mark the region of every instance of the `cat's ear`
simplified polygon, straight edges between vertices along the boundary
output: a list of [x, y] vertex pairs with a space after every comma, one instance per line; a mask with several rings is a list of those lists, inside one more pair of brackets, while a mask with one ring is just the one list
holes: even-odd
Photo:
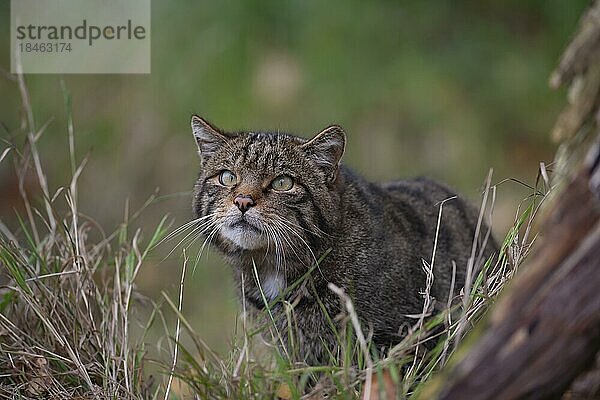
[[207, 159], [213, 153], [227, 142], [227, 135], [204, 119], [194, 114], [191, 119], [191, 123], [192, 131], [198, 147], [199, 153], [203, 160]]
[[342, 127], [337, 125], [333, 125], [326, 128], [310, 140], [301, 146], [319, 167], [323, 168], [326, 172], [330, 181], [334, 180], [342, 157], [344, 153], [346, 140], [346, 136]]

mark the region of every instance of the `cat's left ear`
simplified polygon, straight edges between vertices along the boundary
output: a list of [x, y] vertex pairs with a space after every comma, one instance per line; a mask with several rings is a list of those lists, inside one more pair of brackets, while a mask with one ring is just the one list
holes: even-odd
[[334, 180], [342, 157], [345, 151], [346, 135], [342, 127], [337, 125], [333, 125], [326, 128], [310, 140], [301, 146], [319, 167], [323, 168], [327, 174], [330, 182]]

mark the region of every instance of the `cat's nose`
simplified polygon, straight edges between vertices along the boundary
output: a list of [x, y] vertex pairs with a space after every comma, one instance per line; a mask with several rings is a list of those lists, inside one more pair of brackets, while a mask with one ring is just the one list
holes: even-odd
[[235, 197], [234, 202], [235, 204], [242, 213], [245, 213], [247, 210], [255, 205], [254, 199], [249, 195], [239, 195]]

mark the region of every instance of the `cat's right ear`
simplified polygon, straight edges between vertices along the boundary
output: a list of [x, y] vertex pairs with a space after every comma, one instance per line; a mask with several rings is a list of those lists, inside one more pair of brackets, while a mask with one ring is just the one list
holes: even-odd
[[333, 182], [335, 180], [340, 163], [345, 150], [346, 136], [342, 127], [337, 125], [332, 125], [323, 130], [310, 140], [301, 146], [318, 166], [325, 171], [329, 182]]
[[203, 160], [208, 158], [227, 141], [226, 135], [217, 128], [204, 119], [194, 114], [191, 119], [191, 125], [193, 134], [198, 147], [199, 154]]

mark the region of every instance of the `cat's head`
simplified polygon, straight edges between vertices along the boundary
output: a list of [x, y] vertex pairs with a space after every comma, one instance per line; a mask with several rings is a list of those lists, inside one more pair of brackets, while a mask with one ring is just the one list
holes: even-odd
[[200, 117], [192, 116], [192, 129], [201, 159], [201, 169], [194, 191], [194, 210], [204, 235], [212, 235], [216, 242], [230, 249], [258, 250], [263, 249], [276, 255], [289, 257], [310, 252], [311, 243], [326, 235], [335, 218], [335, 211], [338, 201], [339, 167], [345, 146], [345, 133], [340, 126], [330, 126], [309, 140], [284, 133], [250, 132], [230, 133], [224, 132]]

